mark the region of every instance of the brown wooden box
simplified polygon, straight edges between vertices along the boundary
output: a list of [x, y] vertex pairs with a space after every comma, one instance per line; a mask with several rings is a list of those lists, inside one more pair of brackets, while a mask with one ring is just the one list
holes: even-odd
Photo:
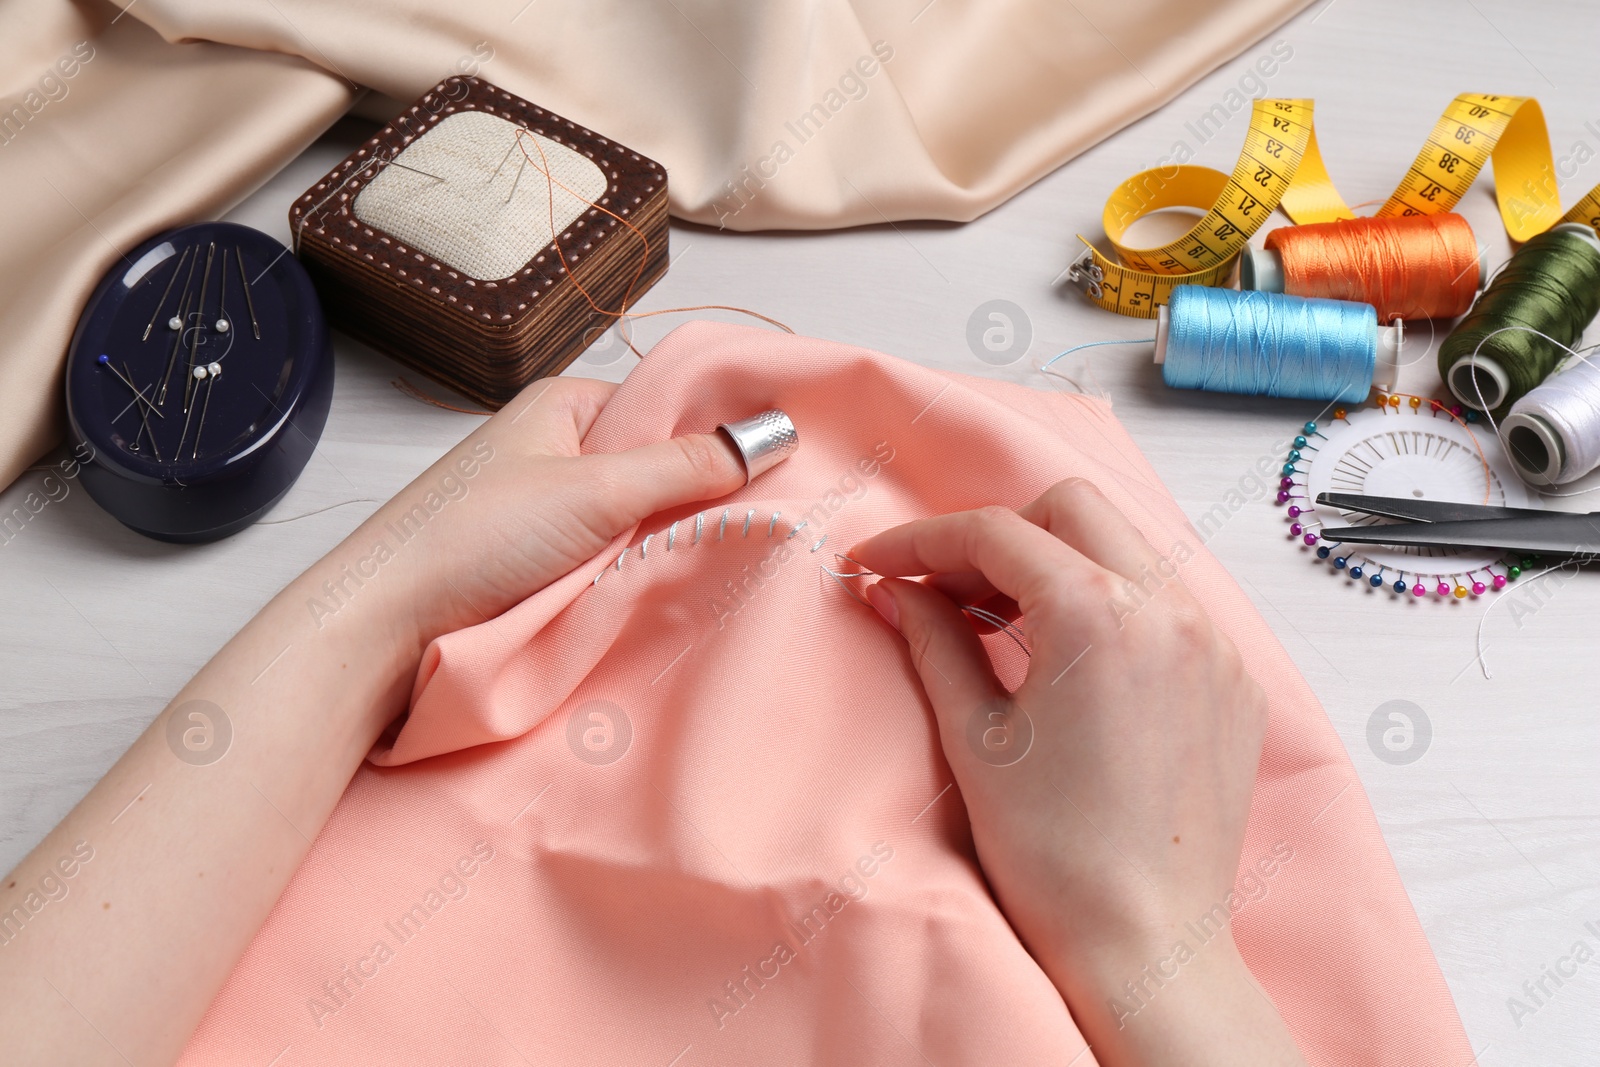
[[[456, 75], [441, 82], [294, 202], [289, 218], [294, 248], [315, 282], [329, 320], [343, 330], [479, 403], [498, 409], [530, 381], [560, 371], [610, 324], [626, 298], [629, 306], [665, 272], [668, 262], [667, 175], [662, 165], [477, 78]], [[561, 184], [553, 188], [541, 172], [546, 166]], [[518, 126], [545, 140], [515, 134]]]

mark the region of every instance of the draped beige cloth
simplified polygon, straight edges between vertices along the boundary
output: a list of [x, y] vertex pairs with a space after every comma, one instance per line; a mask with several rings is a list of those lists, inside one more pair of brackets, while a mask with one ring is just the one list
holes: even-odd
[[474, 73], [656, 158], [669, 168], [673, 212], [681, 218], [733, 229], [820, 229], [906, 219], [971, 220], [1129, 122], [1147, 113], [1304, 6], [1309, 0], [827, 0], [760, 3], [743, 0], [349, 0], [136, 0], [125, 9], [97, 0], [0, 0], [0, 397], [0, 486], [59, 439], [62, 428], [61, 365], [78, 313], [97, 279], [133, 245], [162, 228], [218, 215], [255, 189], [345, 112], [363, 86], [408, 101], [451, 73]]

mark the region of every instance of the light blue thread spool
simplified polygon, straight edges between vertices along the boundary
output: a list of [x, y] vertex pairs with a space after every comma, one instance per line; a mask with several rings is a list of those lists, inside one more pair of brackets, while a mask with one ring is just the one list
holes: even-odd
[[1256, 291], [1243, 292], [1187, 285], [1174, 288], [1169, 304], [1158, 309], [1156, 360], [1163, 368], [1163, 378], [1170, 387], [1219, 392], [1354, 403], [1364, 400], [1373, 386], [1392, 388], [1397, 378], [1401, 328], [1379, 326], [1372, 305], [1336, 300], [1303, 298]]

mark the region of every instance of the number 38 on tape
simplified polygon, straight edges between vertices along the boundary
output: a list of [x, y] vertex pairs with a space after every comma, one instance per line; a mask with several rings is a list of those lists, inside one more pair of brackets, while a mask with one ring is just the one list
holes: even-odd
[[[1227, 281], [1240, 250], [1279, 205], [1296, 224], [1355, 218], [1332, 183], [1317, 145], [1310, 99], [1263, 99], [1254, 103], [1243, 150], [1231, 175], [1201, 166], [1176, 165], [1143, 171], [1120, 184], [1107, 201], [1102, 223], [1117, 260], [1109, 258], [1080, 235], [1086, 248], [1065, 275], [1099, 307], [1125, 315], [1151, 318], [1179, 284], [1221, 285]], [[1498, 204], [1509, 235], [1520, 242], [1564, 220], [1600, 227], [1600, 186], [1561, 216], [1548, 136], [1541, 108], [1535, 99], [1466, 93], [1451, 101], [1393, 194], [1376, 213], [1382, 217], [1451, 211], [1490, 159], [1494, 163]], [[1202, 209], [1205, 213], [1184, 235], [1156, 249], [1129, 248], [1123, 237], [1133, 222], [1154, 211], [1176, 207]]]

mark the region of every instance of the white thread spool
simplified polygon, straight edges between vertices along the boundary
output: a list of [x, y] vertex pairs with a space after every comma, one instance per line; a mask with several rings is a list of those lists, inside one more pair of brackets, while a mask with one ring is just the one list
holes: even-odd
[[1600, 467], [1600, 365], [1588, 358], [1581, 357], [1569, 360], [1564, 367], [1515, 403], [1501, 425], [1501, 436], [1519, 477], [1536, 486], [1558, 485], [1573, 481]]

